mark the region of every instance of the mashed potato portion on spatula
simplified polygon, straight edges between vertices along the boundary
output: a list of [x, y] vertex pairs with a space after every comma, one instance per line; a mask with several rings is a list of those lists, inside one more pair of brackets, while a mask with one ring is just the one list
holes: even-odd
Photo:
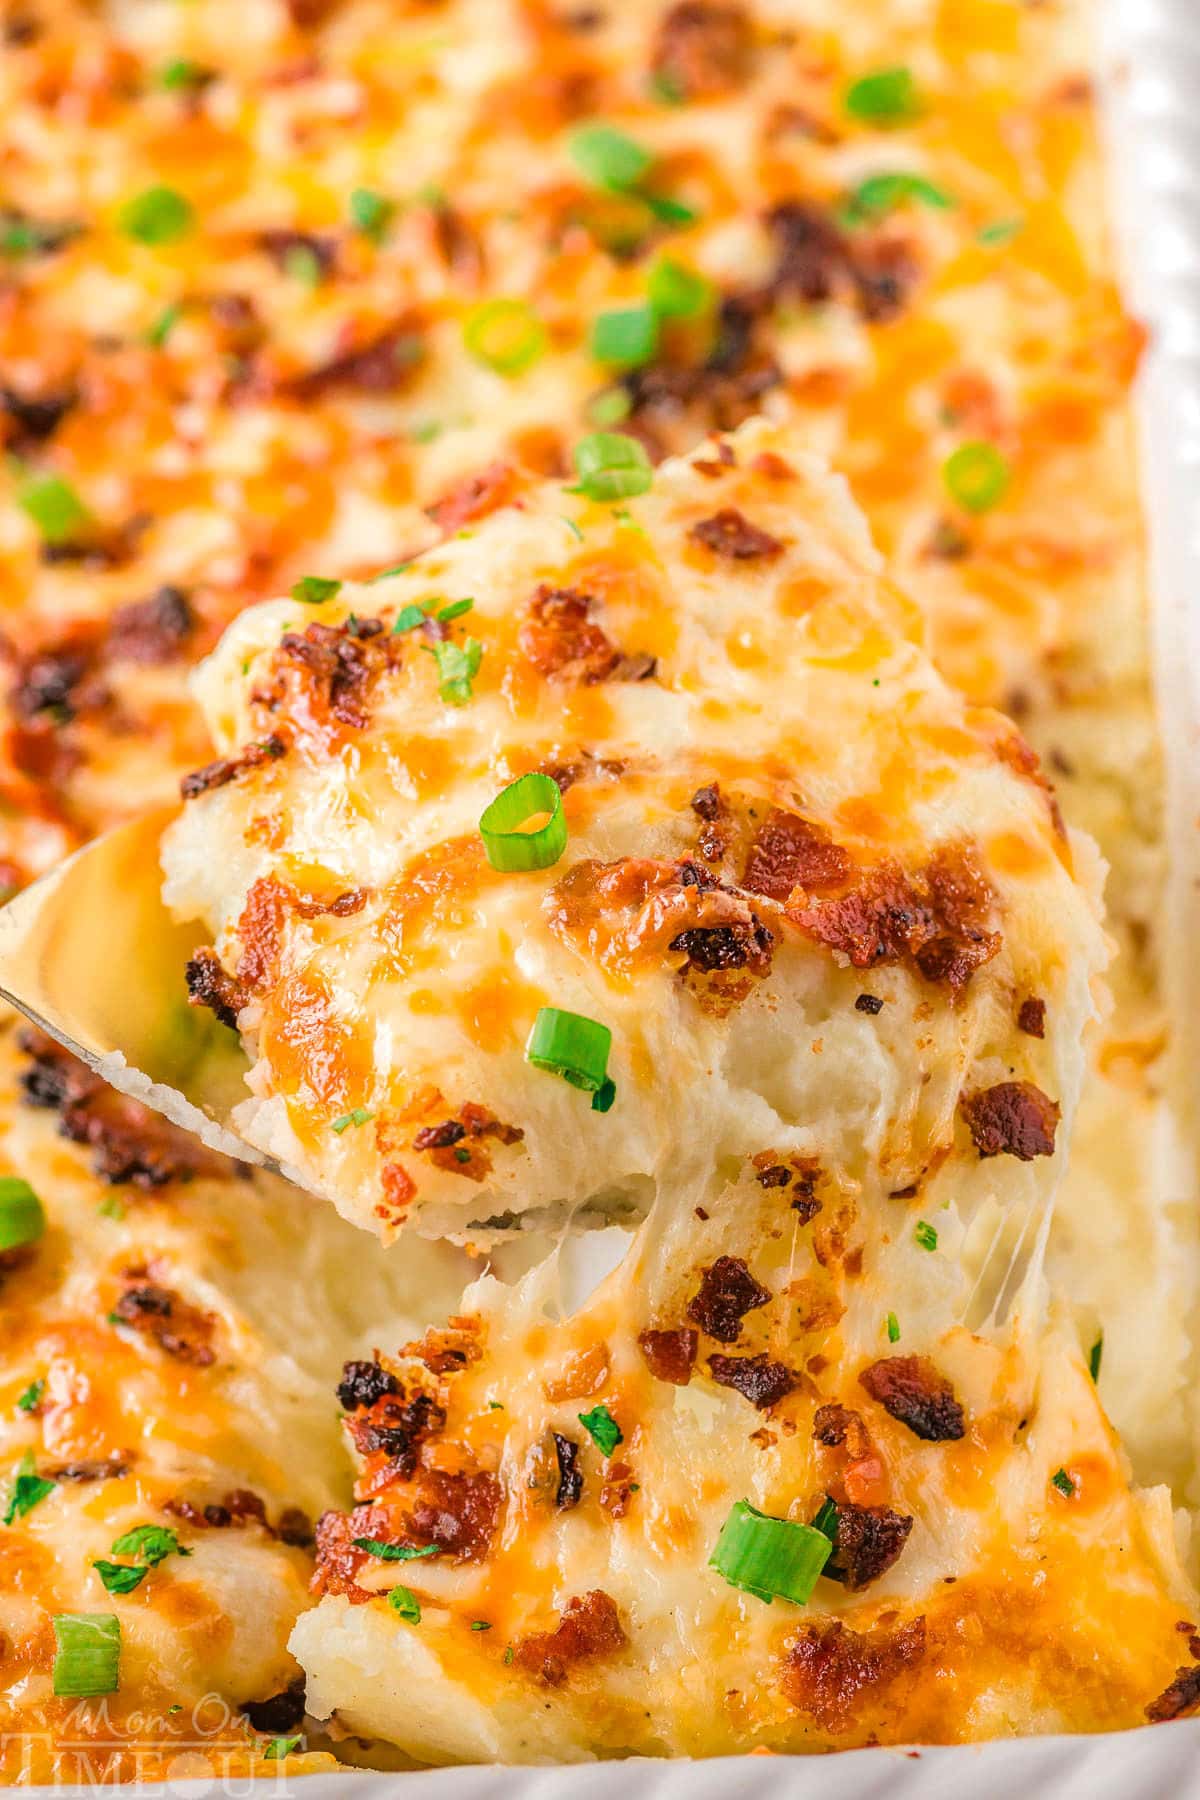
[[652, 475], [634, 440], [604, 434], [577, 446], [579, 481], [504, 490], [490, 514], [401, 570], [364, 585], [302, 581], [289, 598], [248, 610], [202, 669], [197, 687], [221, 758], [185, 783], [186, 807], [163, 845], [168, 904], [213, 933], [188, 972], [193, 995], [240, 1030], [253, 1066], [238, 1128], [362, 1224], [477, 1240], [568, 1215], [637, 1220], [661, 1192], [704, 1194], [713, 1177], [769, 1150], [776, 1163], [837, 1152], [845, 1180], [904, 1219], [953, 1193], [963, 1221], [1040, 1216], [1081, 1072], [1080, 1043], [1102, 954], [1093, 854], [1069, 841], [1034, 758], [1010, 724], [964, 703], [925, 656], [919, 611], [888, 584], [844, 488], [781, 433], [756, 423]]

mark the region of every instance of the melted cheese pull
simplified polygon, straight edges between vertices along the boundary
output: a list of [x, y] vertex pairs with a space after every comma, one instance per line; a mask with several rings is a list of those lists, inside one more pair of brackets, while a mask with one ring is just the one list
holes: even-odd
[[[191, 797], [163, 844], [168, 904], [213, 933], [188, 973], [194, 995], [240, 1028], [252, 1065], [239, 1127], [357, 1220], [389, 1236], [410, 1218], [420, 1231], [477, 1240], [568, 1213], [637, 1219], [657, 1193], [702, 1194], [714, 1170], [772, 1148], [780, 1159], [836, 1153], [846, 1182], [881, 1195], [955, 1196], [964, 1228], [1001, 1212], [1037, 1216], [1056, 1172], [1057, 1131], [1073, 1108], [1093, 974], [1102, 962], [1092, 852], [1068, 840], [1035, 758], [1009, 723], [964, 704], [924, 654], [918, 610], [887, 582], [845, 490], [781, 431], [756, 423], [656, 472], [649, 492], [616, 505], [593, 502], [560, 482], [504, 491], [489, 514], [386, 580], [298, 594], [245, 612], [196, 680], [220, 758], [186, 786]], [[481, 814], [512, 782], [539, 771], [559, 787], [567, 844], [547, 868], [496, 869], [479, 829]], [[605, 1048], [596, 1067], [532, 1063], [526, 1046], [544, 1008], [591, 1022]], [[1022, 1001], [1043, 1002], [1044, 1036], [1017, 1028]], [[596, 1104], [570, 1077], [614, 1084]]]

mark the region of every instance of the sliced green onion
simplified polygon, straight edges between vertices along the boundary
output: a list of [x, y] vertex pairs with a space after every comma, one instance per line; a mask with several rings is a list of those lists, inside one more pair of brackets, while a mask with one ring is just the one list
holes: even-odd
[[195, 217], [192, 205], [185, 197], [170, 187], [160, 185], [148, 188], [125, 203], [118, 216], [120, 226], [126, 235], [147, 246], [160, 246], [178, 241], [192, 229]]
[[488, 1631], [493, 1628], [491, 1622], [483, 1620], [476, 1620], [471, 1622], [470, 1626], [470, 1630], [476, 1632]]
[[352, 1127], [360, 1127], [374, 1117], [374, 1113], [369, 1109], [360, 1107], [334, 1121], [331, 1127], [334, 1133], [340, 1135]]
[[[97, 1211], [100, 1216], [117, 1221], [123, 1220], [126, 1215], [126, 1209], [121, 1200], [114, 1196], [109, 1196], [98, 1205]], [[243, 675], [248, 672], [248, 663], [244, 663], [242, 670]]]
[[532, 308], [523, 300], [499, 298], [475, 307], [466, 317], [463, 327], [463, 339], [468, 352], [478, 361], [499, 374], [513, 376], [522, 373], [540, 357], [546, 346], [545, 329]]
[[1101, 1332], [1093, 1343], [1089, 1352], [1088, 1362], [1089, 1372], [1094, 1383], [1098, 1381], [1102, 1359], [1104, 1343], [1103, 1333]]
[[836, 1503], [827, 1494], [811, 1523], [813, 1529], [821, 1532], [833, 1542], [835, 1542], [838, 1522], [838, 1509]]
[[950, 209], [955, 204], [945, 190], [921, 176], [905, 172], [876, 174], [867, 178], [854, 189], [847, 202], [846, 215], [851, 223], [868, 222], [879, 219], [907, 203], [916, 202], [940, 210]]
[[601, 313], [593, 322], [590, 337], [591, 354], [598, 361], [618, 367], [637, 367], [653, 361], [658, 345], [658, 318], [650, 306], [641, 306]]
[[335, 598], [344, 584], [340, 580], [313, 576], [305, 576], [298, 580], [290, 590], [291, 598], [302, 604], [316, 605], [325, 603]]
[[[559, 786], [549, 775], [534, 772], [520, 777], [497, 795], [481, 815], [479, 827], [488, 861], [492, 868], [505, 873], [548, 868], [560, 859], [567, 844], [567, 829]], [[522, 829], [530, 819], [541, 814], [550, 815], [545, 823], [532, 832]]]
[[412, 565], [411, 560], [406, 560], [390, 566], [369, 577], [367, 584], [371, 585], [408, 571]]
[[953, 452], [943, 465], [943, 479], [947, 490], [955, 502], [969, 512], [979, 514], [991, 509], [1002, 499], [1010, 484], [1011, 473], [1007, 460], [994, 445], [983, 441], [965, 443]]
[[143, 1525], [131, 1529], [112, 1543], [111, 1550], [112, 1555], [132, 1556], [149, 1566], [155, 1566], [171, 1554], [190, 1556], [193, 1552], [180, 1544], [177, 1534], [173, 1529], [154, 1525]]
[[377, 245], [381, 243], [396, 212], [396, 203], [383, 195], [370, 189], [359, 187], [352, 191], [349, 198], [349, 215], [355, 228]]
[[393, 635], [404, 633], [413, 629], [422, 624], [427, 616], [424, 608], [416, 603], [410, 603], [400, 610], [393, 626]]
[[686, 203], [674, 197], [649, 193], [642, 196], [646, 205], [659, 221], [666, 224], [685, 226], [695, 222], [699, 215], [695, 209]]
[[45, 540], [52, 544], [65, 543], [91, 520], [88, 510], [74, 489], [64, 480], [56, 476], [42, 476], [26, 484], [18, 495], [19, 504], [34, 523]]
[[466, 704], [472, 697], [472, 681], [480, 665], [483, 646], [474, 638], [468, 638], [460, 645], [447, 640], [424, 646], [433, 656], [437, 666], [440, 698], [447, 704], [459, 706]]
[[872, 72], [854, 81], [844, 94], [844, 109], [852, 116], [863, 121], [884, 126], [896, 125], [913, 120], [921, 110], [917, 90], [911, 71], [904, 67], [893, 67]]
[[55, 1482], [37, 1475], [32, 1451], [26, 1451], [18, 1463], [3, 1520], [6, 1526], [12, 1525], [17, 1518], [27, 1515], [55, 1488]]
[[888, 1312], [886, 1319], [886, 1328], [889, 1343], [895, 1343], [899, 1341], [901, 1333], [897, 1315], [893, 1312]]
[[1052, 1483], [1065, 1497], [1071, 1497], [1075, 1494], [1076, 1486], [1074, 1481], [1064, 1468], [1060, 1467], [1052, 1477]]
[[92, 1563], [108, 1593], [123, 1595], [133, 1591], [149, 1572], [149, 1567], [125, 1564], [100, 1559]]
[[211, 76], [211, 72], [198, 64], [183, 57], [167, 63], [161, 70], [158, 77], [160, 86], [168, 90], [192, 89], [203, 85]]
[[577, 127], [568, 140], [569, 153], [584, 176], [595, 185], [612, 192], [623, 192], [636, 186], [648, 172], [653, 162], [652, 155], [624, 133], [604, 124], [594, 123]]
[[607, 1078], [593, 1094], [591, 1104], [591, 1110], [600, 1113], [606, 1113], [611, 1110], [616, 1098], [616, 1089], [615, 1084], [611, 1078]]
[[938, 1242], [938, 1233], [935, 1227], [922, 1219], [916, 1225], [914, 1235], [916, 1243], [924, 1250], [930, 1252], [936, 1250]]
[[436, 616], [439, 622], [448, 623], [471, 611], [474, 605], [474, 598], [468, 597], [449, 604], [439, 609]]
[[36, 1409], [40, 1402], [45, 1391], [46, 1383], [44, 1379], [38, 1377], [20, 1395], [16, 1402], [17, 1408], [23, 1412], [30, 1413]]
[[829, 1535], [815, 1527], [763, 1514], [746, 1501], [736, 1502], [720, 1533], [709, 1562], [729, 1583], [769, 1603], [777, 1596], [803, 1605], [808, 1601], [833, 1549]]
[[419, 1623], [421, 1618], [421, 1607], [414, 1593], [407, 1586], [399, 1585], [390, 1590], [388, 1594], [388, 1606], [407, 1622], [414, 1624]]
[[435, 1545], [420, 1547], [393, 1543], [365, 1537], [352, 1539], [354, 1545], [382, 1561], [409, 1561], [436, 1555], [439, 1547]]
[[19, 1247], [37, 1241], [46, 1231], [46, 1218], [39, 1198], [27, 1181], [18, 1177], [0, 1177], [0, 1252]]
[[646, 492], [652, 484], [653, 473], [647, 452], [638, 440], [622, 433], [597, 432], [580, 440], [574, 447], [574, 462], [579, 479], [578, 490], [594, 501], [602, 502], [622, 499]]
[[715, 288], [706, 278], [684, 265], [669, 258], [662, 258], [651, 268], [647, 282], [647, 295], [650, 306], [660, 318], [694, 318], [708, 310], [715, 299]]
[[175, 302], [167, 306], [147, 332], [145, 341], [151, 348], [162, 349], [182, 314], [183, 309], [181, 303]]
[[992, 246], [1005, 244], [1019, 234], [1023, 227], [1023, 221], [1019, 217], [996, 221], [981, 228], [977, 233], [977, 241], [981, 244]]
[[578, 1415], [579, 1422], [589, 1434], [604, 1456], [608, 1458], [623, 1440], [623, 1433], [607, 1407], [600, 1403], [587, 1413]]
[[607, 1077], [607, 1064], [613, 1035], [608, 1027], [587, 1017], [551, 1007], [542, 1007], [537, 1015], [526, 1046], [526, 1060], [537, 1068], [560, 1076], [573, 1086], [593, 1094], [601, 1089]]
[[59, 1697], [88, 1697], [114, 1692], [118, 1689], [121, 1636], [120, 1620], [112, 1614], [62, 1614], [52, 1619], [57, 1647], [53, 1668], [53, 1692]]
[[264, 1760], [282, 1761], [301, 1746], [303, 1741], [301, 1737], [297, 1736], [287, 1737], [281, 1736], [272, 1739], [263, 1752]]
[[601, 390], [588, 401], [586, 411], [589, 422], [600, 427], [617, 424], [628, 416], [632, 409], [632, 398], [626, 389], [618, 384]]

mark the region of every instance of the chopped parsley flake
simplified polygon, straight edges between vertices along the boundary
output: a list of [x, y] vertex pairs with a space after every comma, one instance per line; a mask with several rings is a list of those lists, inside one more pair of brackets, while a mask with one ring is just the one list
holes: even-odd
[[89, 523], [90, 517], [88, 510], [74, 489], [61, 477], [46, 475], [27, 483], [18, 495], [19, 504], [36, 526], [46, 542], [56, 544], [67, 542]]
[[440, 698], [447, 704], [458, 706], [466, 704], [473, 696], [472, 681], [479, 668], [482, 656], [482, 645], [473, 638], [468, 638], [460, 645], [447, 640], [424, 646], [434, 658], [437, 666]]
[[3, 1520], [4, 1525], [12, 1525], [17, 1518], [25, 1516], [45, 1498], [55, 1488], [56, 1482], [37, 1476], [32, 1451], [26, 1451], [18, 1464]]
[[438, 1554], [438, 1545], [432, 1545], [421, 1547], [387, 1542], [365, 1537], [352, 1539], [354, 1545], [383, 1561], [403, 1561], [416, 1560]]
[[886, 1319], [886, 1329], [888, 1341], [893, 1344], [900, 1340], [900, 1326], [895, 1312], [888, 1312]]
[[397, 616], [393, 628], [393, 635], [404, 633], [413, 629], [422, 624], [426, 617], [425, 609], [417, 603], [410, 603], [403, 608]]
[[305, 576], [296, 582], [291, 589], [291, 597], [299, 603], [311, 605], [323, 604], [335, 598], [343, 586], [340, 580], [315, 576]]
[[491, 1630], [492, 1626], [490, 1622], [482, 1620], [471, 1621], [470, 1628], [472, 1632], [481, 1632]]
[[118, 1563], [98, 1558], [93, 1565], [106, 1591], [111, 1594], [124, 1595], [133, 1591], [149, 1572], [149, 1567]]
[[39, 1404], [45, 1391], [46, 1383], [44, 1379], [38, 1378], [31, 1383], [21, 1394], [16, 1401], [17, 1408], [23, 1412], [28, 1413], [33, 1412]]
[[351, 1127], [360, 1127], [374, 1117], [374, 1113], [366, 1108], [359, 1107], [335, 1120], [332, 1125], [332, 1130], [339, 1135]]
[[1101, 1331], [1089, 1350], [1088, 1363], [1090, 1374], [1094, 1383], [1098, 1381], [1102, 1360], [1104, 1341], [1103, 1333]]
[[923, 1250], [931, 1252], [936, 1250], [938, 1242], [938, 1234], [936, 1229], [926, 1221], [920, 1220], [915, 1229], [914, 1236], [917, 1243]]
[[1066, 1497], [1072, 1497], [1076, 1491], [1076, 1483], [1064, 1468], [1060, 1467], [1051, 1478], [1053, 1486]]
[[283, 1760], [301, 1746], [302, 1740], [300, 1736], [286, 1737], [281, 1736], [273, 1739], [266, 1747], [263, 1753], [264, 1760]]
[[419, 1623], [421, 1618], [421, 1607], [414, 1593], [407, 1586], [399, 1585], [388, 1591], [388, 1606], [407, 1622], [414, 1624]]
[[921, 109], [916, 85], [911, 71], [904, 67], [892, 67], [872, 72], [856, 80], [847, 88], [844, 98], [845, 109], [853, 117], [870, 124], [888, 127], [907, 123], [917, 117]]
[[587, 1431], [604, 1456], [609, 1457], [623, 1440], [623, 1433], [607, 1407], [601, 1403], [587, 1413], [578, 1415], [579, 1422]]
[[439, 609], [436, 616], [440, 622], [447, 623], [471, 611], [474, 605], [474, 599], [469, 597], [464, 599], [451, 603]]
[[157, 247], [174, 243], [191, 232], [195, 221], [194, 208], [185, 197], [170, 187], [158, 185], [150, 187], [126, 202], [119, 212], [119, 225], [125, 234], [143, 245]]
[[349, 214], [355, 228], [377, 245], [381, 243], [396, 212], [396, 202], [373, 190], [360, 187], [352, 191], [349, 200]]

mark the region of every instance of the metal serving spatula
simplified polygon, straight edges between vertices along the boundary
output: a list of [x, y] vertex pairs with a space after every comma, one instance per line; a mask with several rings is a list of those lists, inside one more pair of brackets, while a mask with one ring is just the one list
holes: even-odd
[[233, 1106], [246, 1096], [246, 1060], [236, 1033], [188, 1003], [184, 977], [185, 962], [201, 940], [197, 926], [175, 924], [162, 902], [158, 842], [175, 809], [160, 808], [102, 835], [0, 909], [0, 994], [112, 1086], [145, 1103], [225, 1154], [282, 1172], [295, 1182], [299, 1177], [244, 1141], [230, 1122]]

